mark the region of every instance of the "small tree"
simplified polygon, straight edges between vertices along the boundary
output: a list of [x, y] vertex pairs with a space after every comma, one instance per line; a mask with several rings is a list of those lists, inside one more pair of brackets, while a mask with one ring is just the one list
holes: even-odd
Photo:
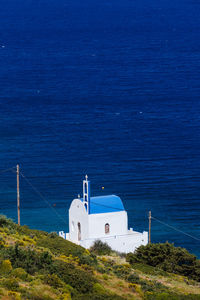
[[10, 261], [11, 260], [5, 259], [7, 260], [3, 260], [0, 265], [0, 273], [2, 274], [6, 274], [10, 273], [10, 272], [12, 269], [12, 265]]
[[187, 276], [193, 279], [200, 281], [200, 261], [193, 255], [189, 253], [186, 249], [179, 247], [174, 247], [174, 245], [169, 243], [162, 243], [164, 244], [158, 243], [160, 244], [149, 244], [146, 246], [141, 246], [136, 250], [134, 254], [132, 253], [127, 254], [126, 260], [131, 264], [134, 265], [134, 263], [143, 263], [150, 266], [157, 267], [165, 271], [178, 274]]
[[97, 240], [90, 249], [90, 251], [96, 254], [97, 255], [110, 255], [110, 254], [112, 250], [110, 246], [106, 243], [104, 243], [100, 240]]

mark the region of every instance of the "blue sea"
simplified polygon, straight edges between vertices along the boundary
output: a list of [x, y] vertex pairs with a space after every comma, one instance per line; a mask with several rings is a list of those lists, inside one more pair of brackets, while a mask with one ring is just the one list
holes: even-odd
[[17, 222], [16, 197], [16, 174], [14, 170], [3, 173], [1, 171], [15, 166], [19, 163], [21, 172], [24, 176], [20, 176], [21, 214], [21, 223], [36, 229], [51, 231], [68, 230], [68, 209], [73, 198], [82, 193], [82, 181], [86, 173], [91, 181], [92, 195], [116, 194], [121, 197], [129, 217], [129, 226], [139, 231], [148, 230], [148, 212], [152, 210], [152, 216], [196, 238], [194, 239], [160, 223], [153, 218], [152, 223], [152, 242], [172, 242], [177, 246], [185, 247], [194, 254], [200, 256], [200, 48], [200, 2], [195, 0], [100, 0], [1, 0], [0, 22], [0, 185], [1, 212]]

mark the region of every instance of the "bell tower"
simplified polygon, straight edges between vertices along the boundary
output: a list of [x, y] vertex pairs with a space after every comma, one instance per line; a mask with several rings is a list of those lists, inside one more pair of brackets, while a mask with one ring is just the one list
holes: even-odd
[[83, 179], [83, 202], [86, 210], [89, 215], [90, 213], [90, 181], [88, 181], [88, 177], [86, 174], [85, 179], [84, 181]]

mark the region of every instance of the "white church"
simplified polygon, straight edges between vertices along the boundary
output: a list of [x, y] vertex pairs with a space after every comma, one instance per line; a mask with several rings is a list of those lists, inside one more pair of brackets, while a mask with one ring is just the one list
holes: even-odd
[[133, 230], [132, 228], [128, 229], [128, 218], [121, 199], [115, 195], [111, 195], [92, 197], [90, 195], [90, 183], [86, 174], [85, 180], [83, 180], [83, 198], [74, 199], [71, 204], [69, 211], [69, 233], [59, 232], [59, 236], [60, 236], [87, 249], [91, 247], [97, 239], [106, 243], [114, 250], [125, 253], [134, 252], [136, 248], [142, 245], [146, 245], [148, 242], [148, 232], [141, 233]]

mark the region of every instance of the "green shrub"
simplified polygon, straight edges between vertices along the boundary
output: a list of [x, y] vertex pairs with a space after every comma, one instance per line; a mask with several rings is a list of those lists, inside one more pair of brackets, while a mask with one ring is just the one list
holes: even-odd
[[2, 215], [0, 215], [0, 227], [2, 227], [8, 229], [9, 232], [11, 233], [15, 233], [17, 228], [17, 225], [10, 219], [6, 218], [6, 216]]
[[121, 278], [127, 278], [130, 273], [130, 269], [125, 267], [124, 265], [117, 265], [117, 264], [113, 266], [113, 273], [117, 276]]
[[19, 283], [18, 283], [17, 279], [13, 278], [6, 278], [8, 279], [4, 279], [2, 282], [3, 286], [7, 288], [8, 290], [17, 291], [19, 287]]
[[22, 300], [23, 299], [40, 300], [50, 300], [59, 299], [56, 294], [56, 291], [55, 291], [50, 287], [46, 285], [40, 284], [38, 284], [28, 289], [24, 289], [23, 291], [20, 290], [23, 296]]
[[12, 271], [12, 276], [13, 276], [20, 279], [25, 281], [26, 280], [28, 275], [26, 271], [22, 268], [17, 268]]
[[52, 256], [48, 253], [50, 252], [45, 252], [39, 253], [33, 250], [28, 249], [28, 250], [23, 249], [18, 246], [16, 243], [15, 247], [10, 247], [5, 250], [2, 253], [5, 258], [10, 259], [11, 262], [13, 267], [16, 268], [22, 267], [24, 270], [30, 274], [34, 274], [37, 271], [47, 268], [49, 269], [52, 264]]
[[39, 235], [37, 236], [37, 240], [36, 244], [41, 247], [48, 248], [53, 254], [58, 255], [62, 255], [69, 256], [70, 254], [75, 257], [76, 256], [78, 257], [84, 253], [85, 249], [64, 239], [53, 233], [54, 234], [50, 234], [44, 235], [45, 234]]
[[8, 291], [9, 300], [10, 299], [17, 300], [21, 300], [21, 298], [20, 293], [18, 293], [14, 291]]
[[10, 273], [12, 269], [12, 265], [9, 259], [7, 259], [2, 261], [1, 260], [0, 269], [0, 274], [6, 274]]
[[132, 274], [128, 276], [127, 281], [131, 283], [137, 283], [135, 284], [139, 283], [140, 279], [138, 275], [134, 273], [132, 273]]
[[106, 274], [102, 274], [104, 275], [102, 276], [105, 281], [106, 279], [106, 282], [109, 278], [110, 277]]
[[44, 283], [49, 285], [55, 288], [62, 288], [64, 286], [64, 282], [55, 274], [47, 274], [44, 278]]
[[0, 249], [4, 248], [5, 244], [5, 239], [4, 241], [3, 237], [0, 237]]
[[50, 232], [48, 236], [51, 238], [57, 238], [58, 236], [59, 235], [55, 232]]
[[92, 254], [87, 255], [89, 254], [80, 253], [78, 257], [79, 257], [79, 263], [80, 265], [85, 264], [91, 266], [95, 266], [97, 264], [97, 260], [96, 255]]
[[96, 267], [96, 269], [98, 272], [103, 274], [106, 273], [106, 270], [103, 266], [99, 265]]
[[151, 275], [155, 275], [155, 276], [159, 275], [167, 277], [169, 277], [169, 273], [166, 272], [161, 269], [160, 269], [157, 267], [153, 267], [149, 265], [147, 265], [143, 263], [134, 263], [133, 266], [133, 268], [141, 271], [144, 273]]
[[140, 280], [139, 284], [141, 285], [141, 288], [143, 292], [150, 291], [148, 292], [153, 292], [155, 288], [153, 282], [151, 281]]
[[66, 294], [70, 294], [72, 297], [72, 298], [77, 295], [78, 295], [77, 291], [71, 286], [69, 284], [65, 284], [64, 289], [63, 287], [62, 292]]
[[93, 290], [93, 285], [96, 281], [96, 280], [90, 272], [85, 271], [80, 268], [81, 267], [76, 267], [72, 264], [63, 262], [58, 260], [55, 260], [53, 267], [54, 269], [54, 273], [58, 275], [60, 279], [71, 286], [75, 289], [80, 293], [87, 293]]
[[173, 244], [166, 243], [162, 244], [149, 244], [146, 246], [141, 246], [137, 249], [135, 253], [129, 253], [126, 258], [129, 263], [133, 265], [136, 263], [143, 263], [154, 267], [158, 267], [165, 271], [182, 275], [187, 276], [195, 280], [200, 281], [200, 262], [195, 256], [191, 254], [185, 249], [180, 247], [176, 247], [175, 248]]
[[111, 247], [107, 244], [102, 242], [103, 241], [98, 240], [97, 241], [96, 240], [94, 244], [90, 249], [90, 251], [96, 254], [97, 255], [110, 255], [112, 251]]
[[93, 286], [93, 292], [99, 294], [105, 294], [105, 292], [106, 292], [104, 287], [98, 283], [95, 283]]

